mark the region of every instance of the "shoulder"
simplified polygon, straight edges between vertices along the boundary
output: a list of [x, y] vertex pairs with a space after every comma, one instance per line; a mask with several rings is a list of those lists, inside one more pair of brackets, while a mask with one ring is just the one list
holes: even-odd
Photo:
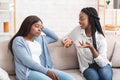
[[83, 29], [82, 30], [80, 26], [76, 26], [72, 31], [71, 33], [73, 34], [73, 33], [77, 34], [81, 32]]
[[24, 42], [24, 38], [22, 36], [18, 36], [14, 38], [13, 43], [13, 44], [16, 43], [23, 43]]
[[23, 40], [23, 37], [22, 36], [18, 36], [14, 38], [14, 41], [19, 40]]
[[96, 33], [96, 39], [97, 43], [102, 44], [106, 44], [106, 40], [105, 35], [104, 37], [101, 33], [97, 32]]
[[96, 37], [98, 40], [105, 39], [105, 35], [104, 37], [101, 33], [97, 32], [96, 33]]
[[80, 26], [79, 25], [75, 27], [74, 30], [82, 30]]

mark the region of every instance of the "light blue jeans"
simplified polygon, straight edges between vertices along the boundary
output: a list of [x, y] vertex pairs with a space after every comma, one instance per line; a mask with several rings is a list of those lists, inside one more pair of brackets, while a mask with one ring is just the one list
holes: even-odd
[[90, 64], [89, 68], [84, 71], [83, 74], [86, 79], [87, 80], [112, 80], [113, 71], [112, 70], [111, 66], [109, 64], [104, 67], [100, 67], [95, 63], [91, 65]]
[[[31, 71], [28, 77], [28, 80], [53, 80], [51, 78], [44, 74], [36, 71]], [[62, 71], [57, 70], [53, 69], [50, 71], [54, 71], [59, 79], [60, 80], [75, 80], [73, 76], [69, 75], [69, 74]]]

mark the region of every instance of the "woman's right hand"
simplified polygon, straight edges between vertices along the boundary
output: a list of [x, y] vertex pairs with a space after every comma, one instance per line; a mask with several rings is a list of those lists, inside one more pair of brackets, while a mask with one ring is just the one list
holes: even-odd
[[52, 71], [48, 70], [46, 75], [52, 79], [53, 80], [58, 80], [58, 78], [56, 74]]
[[71, 39], [66, 39], [64, 42], [64, 47], [67, 48], [71, 46], [73, 42]]

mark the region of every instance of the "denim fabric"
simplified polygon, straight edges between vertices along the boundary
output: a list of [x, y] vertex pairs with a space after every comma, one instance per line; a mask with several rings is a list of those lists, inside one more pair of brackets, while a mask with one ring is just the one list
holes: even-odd
[[83, 73], [83, 74], [86, 79], [87, 80], [112, 80], [113, 71], [112, 70], [111, 66], [109, 64], [104, 67], [100, 67], [95, 63], [94, 63], [90, 65], [89, 68], [86, 69]]
[[[35, 71], [31, 71], [28, 77], [28, 80], [53, 80], [50, 78], [46, 75], [42, 73]], [[65, 72], [53, 69], [50, 70], [54, 72], [55, 72], [57, 76], [59, 79], [60, 80], [75, 80], [72, 76], [67, 73], [65, 73]]]
[[28, 80], [53, 80], [44, 74], [37, 71], [31, 71], [28, 77]]
[[69, 74], [65, 72], [54, 69], [51, 70], [54, 72], [55, 72], [59, 79], [60, 80], [75, 80], [75, 78]]

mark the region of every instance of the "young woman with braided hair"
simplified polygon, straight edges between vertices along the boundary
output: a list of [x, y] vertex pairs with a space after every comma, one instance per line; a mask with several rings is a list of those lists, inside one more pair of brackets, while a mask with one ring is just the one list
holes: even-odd
[[112, 80], [112, 74], [113, 74], [110, 62], [109, 61], [106, 54], [107, 52], [107, 45], [106, 40], [104, 35], [100, 24], [98, 15], [96, 9], [92, 7], [86, 7], [81, 10], [79, 17], [79, 22], [80, 26], [78, 26], [63, 39], [64, 47], [68, 48], [69, 47], [74, 43], [76, 47], [77, 53], [80, 69], [80, 70], [83, 74], [86, 79], [87, 80]]

